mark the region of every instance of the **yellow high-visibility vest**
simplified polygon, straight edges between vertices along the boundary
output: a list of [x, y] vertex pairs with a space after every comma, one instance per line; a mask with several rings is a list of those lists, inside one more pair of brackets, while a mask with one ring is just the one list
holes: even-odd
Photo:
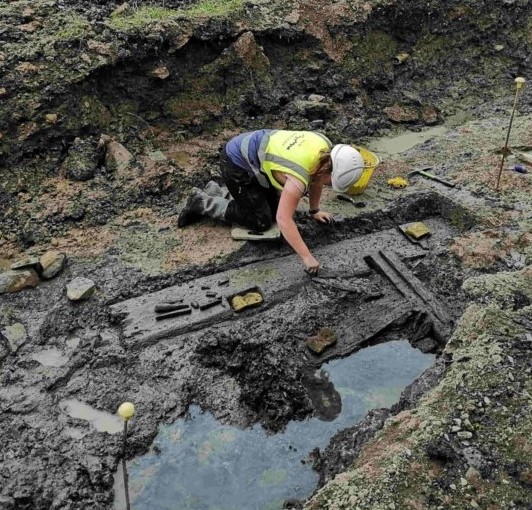
[[[305, 186], [309, 184], [311, 172], [317, 167], [321, 151], [330, 149], [332, 145], [328, 138], [318, 132], [302, 131], [273, 130], [262, 139], [258, 153], [258, 157], [261, 164], [261, 169], [252, 168], [261, 186], [268, 187], [268, 182], [278, 190], [282, 190], [282, 186], [274, 178], [272, 172], [277, 171], [291, 175], [302, 181]], [[249, 140], [244, 139], [241, 148], [242, 154], [249, 163], [248, 149]]]

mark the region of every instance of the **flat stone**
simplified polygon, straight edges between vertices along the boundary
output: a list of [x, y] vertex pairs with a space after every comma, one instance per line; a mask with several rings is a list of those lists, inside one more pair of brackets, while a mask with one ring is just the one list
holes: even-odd
[[167, 159], [165, 155], [162, 151], [158, 150], [151, 152], [147, 155], [152, 161], [159, 162], [166, 161]]
[[7, 341], [10, 349], [13, 354], [15, 354], [21, 346], [25, 343], [27, 339], [27, 335], [26, 330], [23, 324], [19, 323], [16, 323], [11, 325], [4, 328], [0, 333]]
[[317, 354], [321, 354], [326, 348], [336, 344], [336, 340], [337, 341], [335, 332], [330, 328], [325, 327], [320, 330], [317, 334], [310, 337], [306, 340], [306, 344], [308, 348], [312, 351]]
[[13, 270], [30, 269], [34, 269], [38, 274], [41, 269], [39, 259], [36, 257], [28, 257], [14, 263], [9, 268]]
[[95, 290], [95, 285], [93, 281], [87, 278], [82, 277], [78, 277], [73, 280], [67, 284], [66, 288], [67, 292], [67, 297], [72, 301], [77, 301], [86, 299], [92, 295]]
[[64, 268], [66, 264], [67, 258], [65, 253], [58, 252], [54, 251], [48, 251], [41, 256], [39, 260], [40, 264], [42, 267], [42, 272], [41, 277], [46, 280], [54, 277], [61, 273]]
[[121, 176], [126, 176], [128, 170], [134, 158], [127, 148], [107, 135], [101, 135], [99, 143], [100, 146], [106, 146], [105, 162], [107, 168], [115, 172]]
[[11, 270], [4, 273], [0, 274], [0, 294], [17, 292], [24, 289], [37, 286], [40, 280], [37, 273], [34, 269], [28, 268], [30, 269], [18, 270]]
[[165, 66], [159, 66], [150, 71], [150, 75], [159, 79], [163, 80], [169, 77], [170, 73], [167, 67]]

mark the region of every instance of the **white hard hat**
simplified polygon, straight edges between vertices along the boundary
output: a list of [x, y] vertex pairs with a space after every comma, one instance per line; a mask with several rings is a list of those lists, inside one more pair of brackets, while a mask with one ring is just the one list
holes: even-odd
[[364, 161], [359, 151], [347, 144], [339, 144], [334, 146], [331, 152], [332, 168], [331, 184], [334, 190], [341, 193], [345, 192], [354, 184], [359, 180], [362, 175], [364, 168]]

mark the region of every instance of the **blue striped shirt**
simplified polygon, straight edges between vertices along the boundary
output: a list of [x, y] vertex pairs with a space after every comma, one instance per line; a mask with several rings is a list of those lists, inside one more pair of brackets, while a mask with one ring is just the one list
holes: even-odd
[[[250, 131], [239, 135], [231, 139], [226, 146], [226, 153], [234, 164], [250, 172], [254, 173], [251, 167], [243, 156], [241, 150], [242, 141], [244, 137], [250, 134]], [[258, 151], [262, 140], [265, 135], [273, 130], [268, 129], [264, 129], [251, 132], [252, 136], [249, 145], [249, 159], [256, 168], [260, 169], [260, 162], [258, 156]]]

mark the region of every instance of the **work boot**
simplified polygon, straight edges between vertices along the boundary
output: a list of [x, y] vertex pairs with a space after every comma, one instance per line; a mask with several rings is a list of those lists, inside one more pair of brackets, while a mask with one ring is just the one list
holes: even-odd
[[198, 221], [201, 217], [206, 216], [210, 218], [224, 221], [228, 203], [227, 199], [220, 197], [214, 197], [210, 196], [198, 188], [193, 188], [192, 192], [178, 218], [178, 227], [183, 227]]
[[204, 188], [205, 193], [212, 197], [216, 197], [229, 198], [229, 193], [228, 189], [224, 186], [223, 187], [219, 186], [216, 182], [211, 180], [206, 185]]

